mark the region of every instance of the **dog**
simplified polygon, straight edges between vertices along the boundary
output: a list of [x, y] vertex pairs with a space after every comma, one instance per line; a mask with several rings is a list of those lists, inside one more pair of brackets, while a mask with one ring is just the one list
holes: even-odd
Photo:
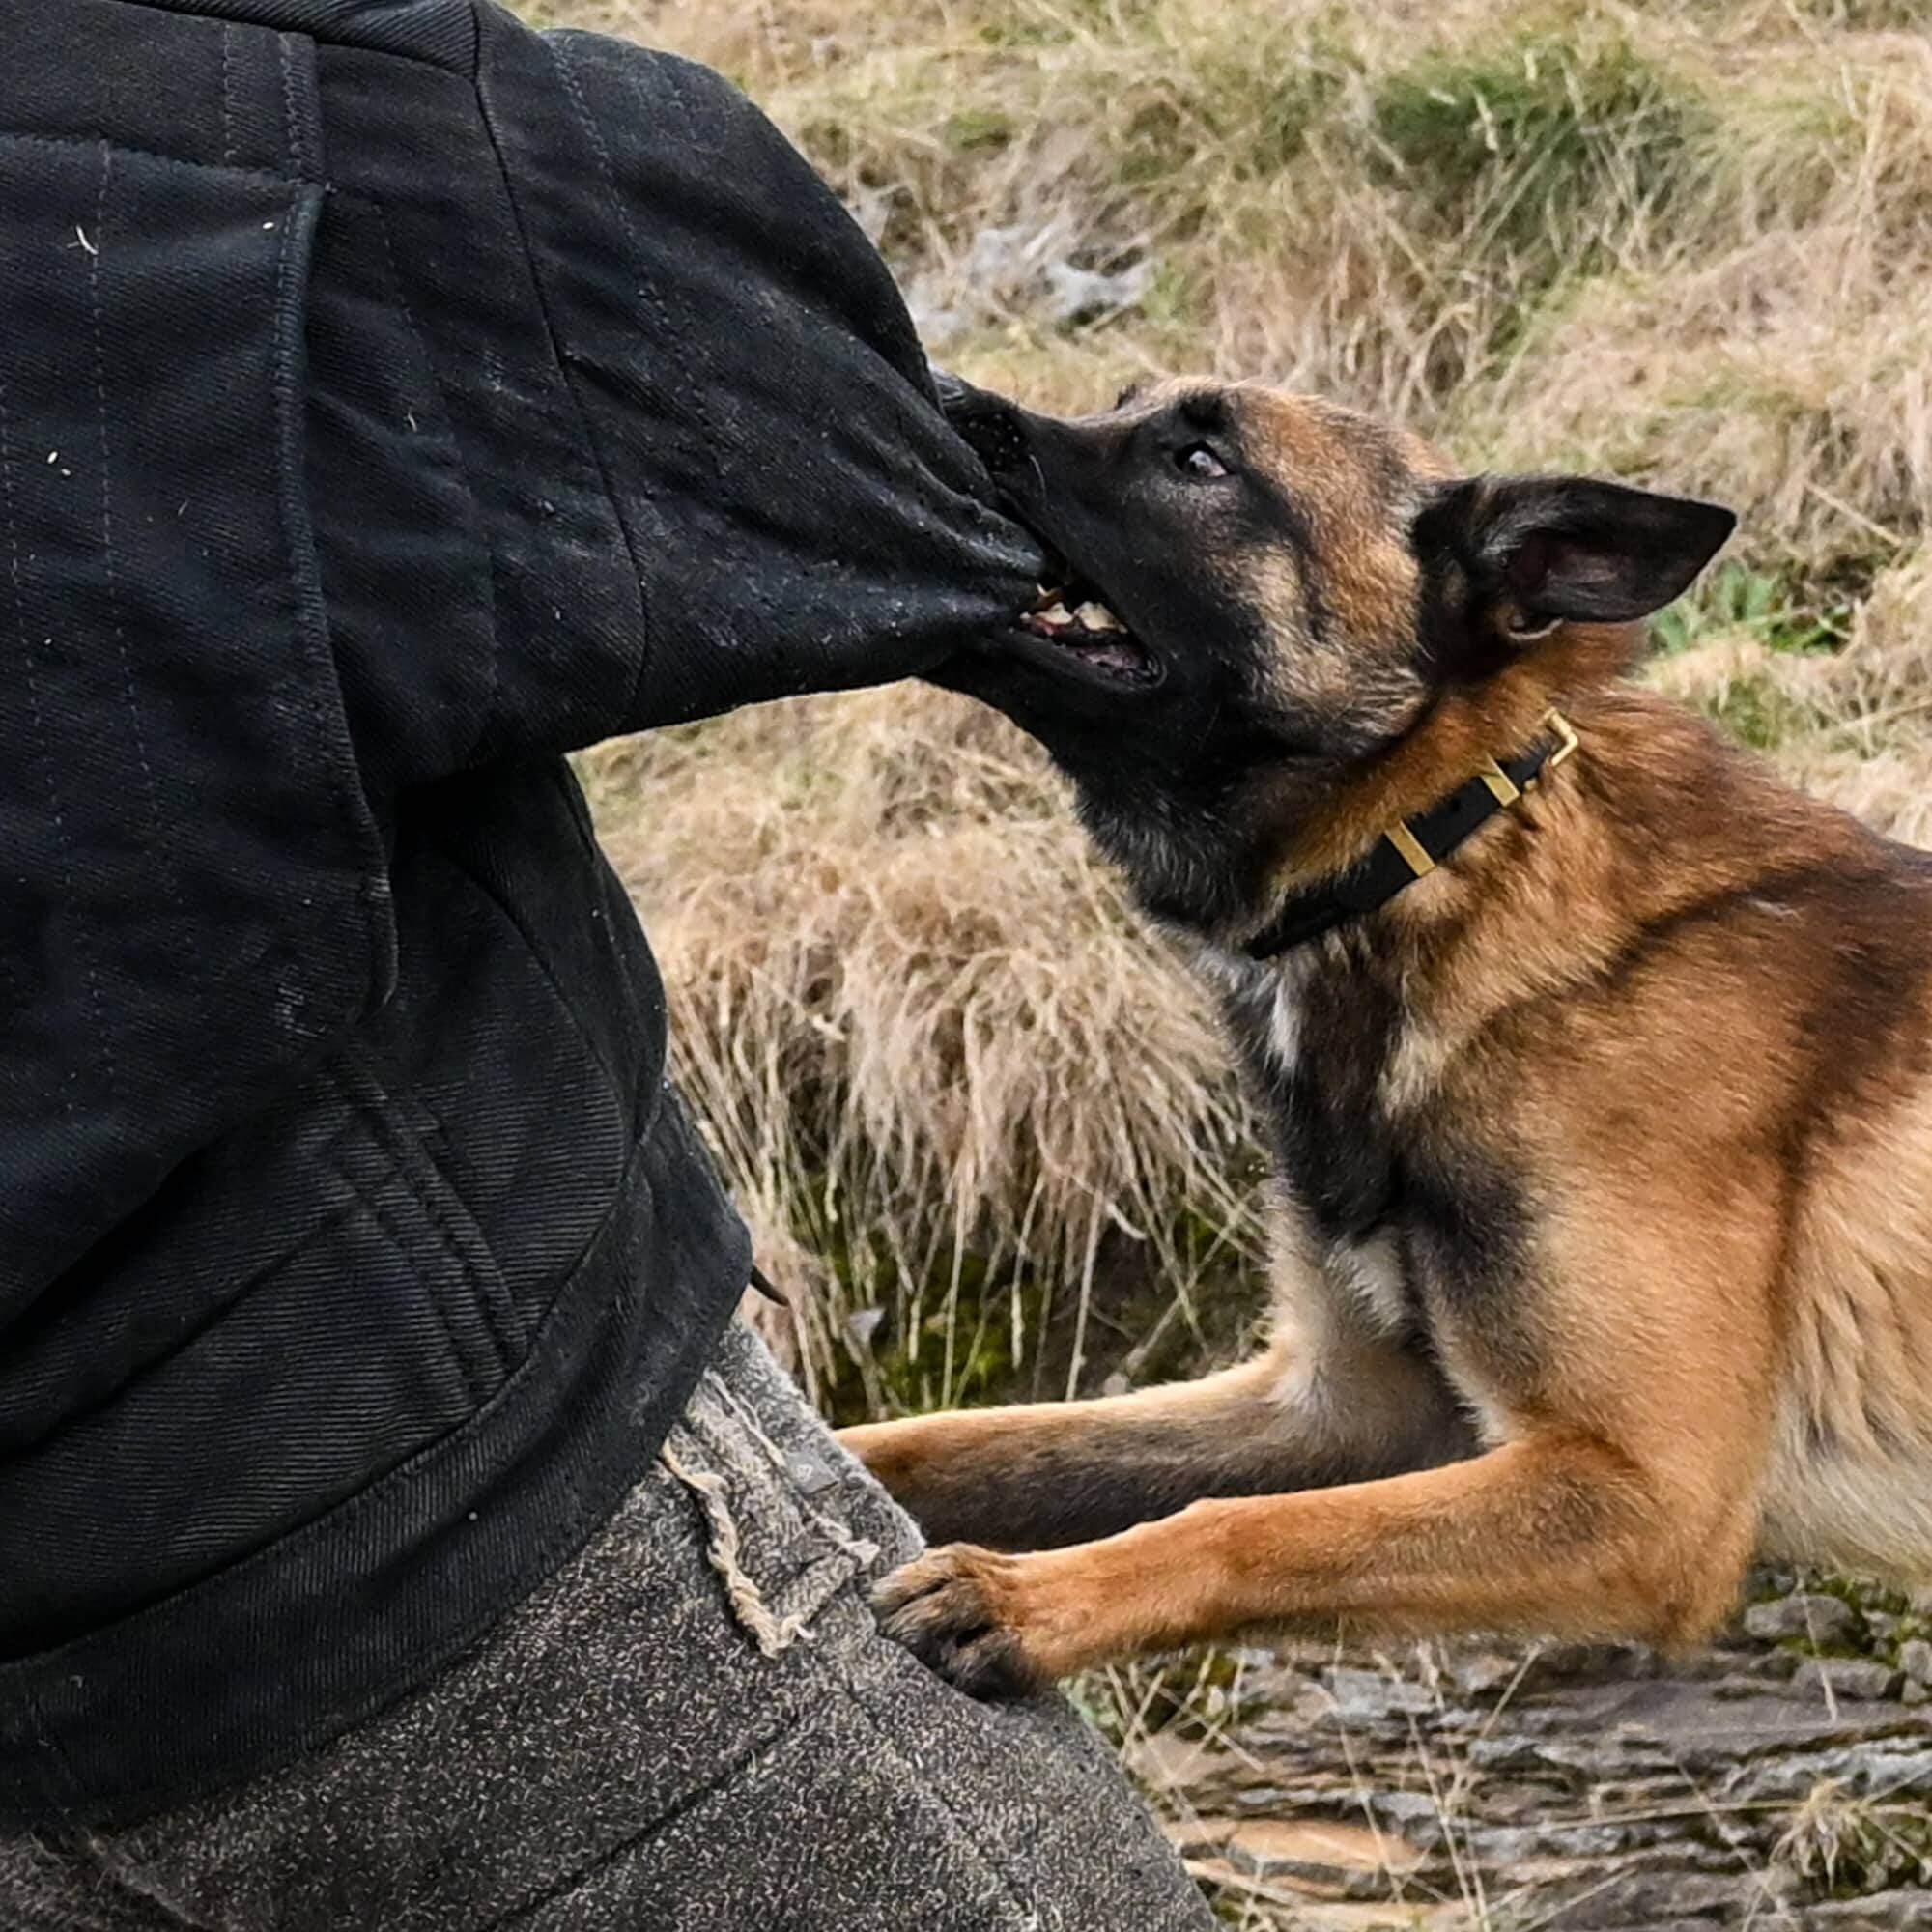
[[1726, 508], [1580, 477], [1463, 475], [1420, 438], [1344, 409], [1262, 385], [1168, 382], [1069, 421], [955, 383], [945, 406], [1052, 561], [1039, 607], [943, 675], [1033, 733], [1071, 781], [1084, 825], [1210, 985], [1271, 1142], [1272, 1342], [1257, 1359], [1200, 1380], [1105, 1399], [947, 1413], [846, 1430], [841, 1437], [922, 1523], [932, 1546], [880, 1587], [885, 1627], [946, 1676], [978, 1693], [1017, 1692], [1103, 1662], [1246, 1633], [1494, 1634], [1692, 1645], [1725, 1618], [1756, 1555], [1912, 1581], [1932, 1573], [1932, 860], [1796, 791], [1690, 713], [1631, 682], [1647, 616], [1683, 593], [1734, 528]]

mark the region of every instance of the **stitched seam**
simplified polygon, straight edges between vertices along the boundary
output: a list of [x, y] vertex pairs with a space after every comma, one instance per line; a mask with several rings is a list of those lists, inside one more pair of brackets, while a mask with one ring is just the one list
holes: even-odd
[[302, 163], [287, 35], [277, 34], [276, 39], [278, 67], [284, 113], [284, 134], [290, 157], [299, 171]]
[[[596, 157], [607, 199], [635, 256], [644, 259], [623, 197], [618, 189], [609, 149], [591, 112], [570, 56], [570, 43], [547, 35], [545, 44], [577, 121]], [[643, 623], [637, 672], [633, 679], [625, 713], [626, 720], [638, 718], [642, 692], [652, 662], [652, 630], [639, 573], [640, 612]], [[670, 333], [662, 298], [647, 278], [641, 293], [660, 318], [660, 325]], [[701, 394], [696, 398], [696, 412], [706, 434], [712, 434], [708, 408]], [[612, 497], [612, 511], [623, 521]]]
[[[111, 144], [116, 152], [201, 174], [230, 174], [287, 192], [291, 181], [286, 174], [243, 163], [231, 167], [205, 160], [186, 158], [118, 139]], [[40, 148], [95, 153], [101, 144], [98, 138], [57, 137], [10, 130], [0, 131], [0, 144], [20, 143]]]
[[[281, 183], [285, 207], [277, 257], [273, 379], [276, 494], [291, 596], [290, 630], [309, 675], [299, 681], [313, 737], [311, 749], [339, 815], [337, 829], [355, 852], [355, 895], [363, 911], [366, 956], [360, 999], [384, 989], [394, 965], [380, 906], [386, 903], [387, 888], [379, 842], [346, 739], [346, 722], [338, 732], [325, 714], [322, 692], [325, 680], [339, 691], [339, 677], [306, 510], [303, 477], [298, 461], [303, 450], [300, 426], [302, 397], [297, 378], [304, 310], [291, 267], [291, 245], [298, 230], [312, 233], [323, 189]], [[291, 743], [290, 757], [299, 765], [304, 748]]]
[[[343, 1100], [363, 1117], [422, 1212], [466, 1279], [503, 1369], [522, 1356], [527, 1339], [520, 1336], [513, 1342], [501, 1329], [497, 1298], [442, 1203], [438, 1202], [416, 1164], [420, 1144], [412, 1146], [402, 1123], [391, 1118], [392, 1098], [365, 1063], [356, 1068], [375, 1090], [377, 1105], [365, 1106], [331, 1073], [329, 1083]], [[476, 1241], [488, 1254], [490, 1245], [476, 1230]], [[507, 1285], [499, 1282], [498, 1286], [507, 1301]]]
[[[1015, 1880], [992, 1856], [993, 1834], [970, 1831], [952, 1802], [952, 1795], [902, 1749], [903, 1729], [889, 1729], [872, 1709], [850, 1667], [841, 1663], [837, 1669], [851, 1707], [875, 1736], [880, 1753], [895, 1761], [901, 1770], [903, 1783], [918, 1791], [943, 1828], [950, 1828], [1013, 1914], [1017, 1932], [1038, 1925], [1037, 1916], [1028, 1907]], [[1155, 1830], [1151, 1820], [1147, 1829]]]
[[[43, 766], [50, 819], [55, 833], [64, 900], [71, 907], [77, 906], [71, 841], [59, 799], [58, 781], [34, 668], [36, 653], [29, 644], [21, 584], [20, 551], [10, 416], [6, 405], [7, 385], [0, 382], [0, 515], [4, 516], [9, 537], [9, 577], [14, 611], [14, 628], [36, 747]], [[97, 1066], [103, 1077], [105, 1094], [112, 1094], [118, 1085], [116, 1065], [101, 1004], [98, 971], [86, 942], [87, 923], [83, 918], [72, 923], [73, 947], [81, 967], [98, 1045]]]
[[[602, 1873], [641, 1851], [679, 1818], [694, 1810], [759, 1766], [818, 1716], [816, 1710], [796, 1714], [706, 1782], [684, 1795], [646, 1825], [600, 1852], [594, 1860], [507, 1914], [489, 1921], [479, 1932], [507, 1932], [552, 1906], [576, 1894]], [[898, 1765], [903, 1784], [918, 1793], [922, 1807], [943, 1836], [950, 1834], [976, 1865], [1013, 1915], [1016, 1928], [1037, 1925], [1037, 1916], [1029, 1911], [1009, 1877], [994, 1863], [980, 1838], [960, 1821], [934, 1783], [903, 1750], [862, 1697], [847, 1671], [838, 1668], [831, 1672], [854, 1715], [875, 1736], [882, 1751]]]
[[[572, 57], [577, 43], [568, 36], [547, 36], [545, 43], [576, 118], [598, 161], [606, 199], [640, 266], [648, 265], [648, 255], [641, 245], [625, 198], [618, 185], [609, 148], [591, 111]], [[665, 334], [675, 333], [665, 299], [646, 270], [639, 293], [657, 316]], [[717, 439], [713, 415], [702, 384], [686, 398], [704, 435]], [[678, 76], [674, 67], [669, 71], [673, 90]]]
[[311, 127], [305, 99], [298, 102], [293, 53], [302, 43], [298, 36], [284, 33], [277, 36], [278, 53], [285, 117], [285, 128], [291, 159], [303, 179], [314, 181], [320, 174], [320, 157], [314, 152]]
[[[600, 444], [568, 362], [516, 192], [513, 174], [504, 156], [488, 89], [480, 72], [475, 85], [479, 115], [497, 165], [506, 207], [515, 226], [551, 352], [583, 436], [585, 449], [595, 470], [629, 560], [639, 624], [639, 666], [633, 676], [628, 709], [615, 727], [622, 730], [637, 712], [637, 697], [649, 659], [649, 624], [643, 597], [643, 574], [633, 532], [618, 507], [615, 489]], [[554, 68], [556, 58], [550, 40], [543, 41]], [[472, 15], [479, 13], [486, 0], [471, 0]]]
[[[445, 425], [466, 494], [472, 505], [479, 500], [459, 428], [431, 341], [416, 317], [400, 271], [384, 207], [373, 198], [357, 195], [351, 197], [373, 213], [398, 307], [425, 368], [440, 418]], [[469, 762], [481, 762], [484, 749], [496, 724], [501, 687], [502, 654], [499, 614], [501, 567], [496, 546], [479, 533], [479, 539], [489, 563], [490, 615], [490, 650], [485, 715], [469, 753]]]
[[[436, 849], [450, 868], [469, 881], [516, 933], [582, 1044], [585, 1047], [605, 1081], [611, 1098], [631, 1120], [629, 1085], [611, 1065], [580, 1017], [577, 1006], [558, 982], [549, 957], [538, 946], [515, 907], [503, 899], [491, 884], [459, 855], [453, 847], [439, 840]], [[637, 1129], [639, 1141], [655, 1121], [655, 1112]]]
[[158, 796], [133, 677], [114, 540], [112, 465], [108, 423], [103, 319], [100, 296], [100, 265], [106, 242], [106, 216], [113, 151], [105, 141], [99, 144], [100, 179], [96, 207], [95, 247], [89, 251], [89, 295], [93, 338], [100, 473], [99, 491], [104, 588], [132, 746], [140, 775], [145, 812], [142, 841], [164, 886], [165, 894], [179, 919], [198, 1012], [205, 1022], [208, 1017], [206, 987], [200, 966], [200, 943], [193, 922], [187, 919], [178, 867], [169, 841], [163, 838]]
[[[606, 142], [592, 113], [572, 58], [577, 42], [566, 35], [546, 38], [546, 46], [557, 71], [578, 122], [598, 161], [607, 201], [644, 272], [639, 293], [650, 306], [666, 335], [674, 334], [671, 312], [648, 270], [649, 255], [640, 242]], [[716, 439], [718, 435], [710, 403], [702, 384], [685, 399], [705, 437]], [[675, 63], [666, 71], [671, 92], [679, 93], [681, 77]]]
[[[403, 1229], [373, 1189], [382, 1183], [399, 1179], [406, 1187], [409, 1181], [392, 1155], [385, 1170], [367, 1183], [339, 1160], [329, 1160], [330, 1170], [351, 1189], [366, 1213], [388, 1239], [432, 1308], [449, 1356], [463, 1383], [470, 1405], [480, 1406], [491, 1392], [479, 1384], [441, 1296]], [[467, 1275], [468, 1269], [461, 1256], [448, 1251], [446, 1239], [439, 1242]]]
[[[456, 1261], [502, 1368], [506, 1369], [524, 1353], [523, 1339], [506, 1336], [502, 1329], [497, 1296], [491, 1293], [481, 1268], [462, 1239], [442, 1205], [437, 1201], [405, 1150], [389, 1147], [400, 1177], [450, 1256]], [[386, 1122], [381, 1126], [385, 1142], [391, 1139]]]
[[233, 167], [237, 162], [240, 148], [235, 140], [233, 119], [233, 25], [224, 20], [220, 25], [220, 71], [223, 133], [222, 164]]
[[[475, 64], [477, 33], [471, 19], [469, 48], [447, 56], [413, 50], [349, 32], [328, 32], [330, 25], [354, 26], [354, 17], [338, 23], [319, 22], [303, 30], [298, 37], [321, 46], [343, 48], [461, 78], [472, 78]], [[382, 9], [362, 0], [365, 11], [378, 12]], [[394, 0], [387, 2], [397, 12], [408, 12]], [[342, 11], [353, 14], [353, 8]]]
[[[991, 1835], [969, 1831], [953, 1807], [952, 1793], [904, 1754], [899, 1743], [903, 1730], [889, 1729], [875, 1712], [868, 1690], [844, 1655], [834, 1650], [826, 1655], [852, 1707], [872, 1730], [883, 1753], [896, 1760], [906, 1775], [905, 1782], [917, 1785], [941, 1817], [953, 1825], [962, 1843], [969, 1848], [1024, 1927], [1036, 1924], [1016, 1879], [994, 1856]], [[893, 1645], [893, 1640], [879, 1634], [875, 1640], [882, 1645]], [[1155, 1830], [1150, 1820], [1147, 1829]]]

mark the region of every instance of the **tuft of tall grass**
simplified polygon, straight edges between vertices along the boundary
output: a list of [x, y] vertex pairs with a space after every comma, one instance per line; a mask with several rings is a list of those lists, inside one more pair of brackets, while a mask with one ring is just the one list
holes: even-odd
[[1115, 1364], [1142, 1334], [1106, 1348], [1123, 1280], [1153, 1287], [1145, 1325], [1231, 1343], [1226, 1311], [1188, 1306], [1189, 1291], [1256, 1257], [1258, 1227], [1247, 1114], [1204, 1005], [1090, 852], [1044, 757], [1001, 720], [961, 698], [912, 687], [781, 705], [606, 749], [584, 764], [610, 855], [641, 907], [674, 1001], [674, 1065], [739, 1197], [753, 1210], [767, 1271], [799, 1287], [807, 1374], [844, 1408], [929, 1406], [1008, 1386], [1052, 1326], [1068, 1383], [1101, 1356]]

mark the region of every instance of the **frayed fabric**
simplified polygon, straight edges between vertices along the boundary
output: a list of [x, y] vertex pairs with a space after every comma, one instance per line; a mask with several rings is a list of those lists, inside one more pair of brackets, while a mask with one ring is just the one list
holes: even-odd
[[728, 1500], [728, 1486], [717, 1473], [687, 1467], [668, 1441], [660, 1453], [660, 1461], [672, 1476], [698, 1497], [711, 1532], [706, 1559], [724, 1581], [731, 1611], [767, 1658], [776, 1657], [800, 1638], [811, 1635], [805, 1619], [796, 1613], [781, 1619], [773, 1616], [756, 1582], [744, 1571], [740, 1558], [741, 1536]]

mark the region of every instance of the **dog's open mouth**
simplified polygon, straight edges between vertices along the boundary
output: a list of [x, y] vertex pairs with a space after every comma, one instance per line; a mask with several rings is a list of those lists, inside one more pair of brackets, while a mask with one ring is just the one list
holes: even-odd
[[1037, 605], [1018, 619], [1019, 627], [1031, 636], [1045, 639], [1067, 664], [1104, 681], [1132, 686], [1151, 686], [1161, 681], [1160, 663], [1140, 644], [1121, 619], [1086, 586], [1069, 577], [1057, 585], [1041, 585]]

